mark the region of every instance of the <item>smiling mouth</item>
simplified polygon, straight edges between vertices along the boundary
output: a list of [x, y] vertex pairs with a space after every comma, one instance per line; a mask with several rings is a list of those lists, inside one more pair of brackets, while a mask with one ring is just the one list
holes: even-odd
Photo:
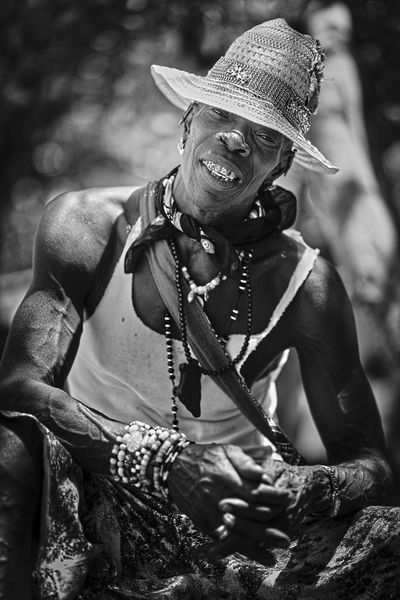
[[226, 182], [230, 182], [239, 179], [237, 175], [232, 171], [219, 164], [209, 160], [203, 160], [202, 162], [209, 172], [213, 176], [218, 179]]

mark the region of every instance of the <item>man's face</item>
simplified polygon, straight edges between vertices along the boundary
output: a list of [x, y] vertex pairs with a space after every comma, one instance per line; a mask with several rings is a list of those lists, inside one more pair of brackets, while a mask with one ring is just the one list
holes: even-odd
[[[261, 185], [272, 170], [276, 167], [280, 160], [282, 147], [287, 141], [283, 135], [273, 130], [256, 124], [226, 111], [205, 105], [197, 105], [190, 126], [190, 132], [187, 138], [181, 166], [181, 175], [176, 198], [182, 210], [196, 217], [202, 222], [211, 222], [217, 219], [223, 224], [223, 218], [243, 218], [248, 212]], [[232, 130], [238, 133], [231, 135]]]

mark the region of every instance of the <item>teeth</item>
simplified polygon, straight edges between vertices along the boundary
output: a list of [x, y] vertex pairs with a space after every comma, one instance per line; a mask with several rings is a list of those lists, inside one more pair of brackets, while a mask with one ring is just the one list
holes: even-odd
[[202, 162], [211, 174], [216, 177], [224, 181], [232, 181], [237, 178], [235, 173], [227, 169], [223, 166], [208, 160]]

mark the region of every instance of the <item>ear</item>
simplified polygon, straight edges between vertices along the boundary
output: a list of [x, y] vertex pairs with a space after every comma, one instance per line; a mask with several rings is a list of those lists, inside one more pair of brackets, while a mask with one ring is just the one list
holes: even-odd
[[292, 143], [290, 142], [284, 144], [281, 150], [280, 159], [278, 163], [268, 175], [266, 179], [270, 184], [282, 175], [286, 174], [291, 166], [292, 165], [296, 150], [292, 148]]
[[296, 150], [297, 149], [293, 149], [291, 142], [286, 148], [282, 150], [280, 163], [282, 170], [280, 174], [281, 175], [286, 175], [292, 164], [295, 156]]
[[193, 117], [198, 110], [198, 105], [196, 102], [192, 102], [186, 110], [179, 122], [181, 124], [183, 124], [184, 130], [183, 129], [182, 140], [183, 144], [185, 144], [187, 138], [190, 132], [190, 128]]

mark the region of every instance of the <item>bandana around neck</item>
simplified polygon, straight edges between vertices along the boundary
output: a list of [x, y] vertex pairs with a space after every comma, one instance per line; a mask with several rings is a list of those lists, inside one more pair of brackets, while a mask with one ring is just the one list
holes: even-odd
[[200, 224], [192, 217], [179, 211], [172, 194], [173, 182], [179, 166], [165, 178], [155, 183], [156, 191], [157, 215], [132, 244], [128, 250], [125, 259], [125, 272], [130, 273], [134, 272], [139, 256], [146, 246], [162, 239], [171, 239], [183, 233], [190, 238], [198, 241], [221, 273], [228, 276], [237, 276], [240, 271], [240, 264], [238, 254], [241, 250], [248, 249], [256, 243], [293, 225], [296, 215], [296, 199], [292, 193], [278, 186], [270, 187], [261, 187], [249, 214], [244, 221], [227, 229], [222, 233], [212, 226]]

